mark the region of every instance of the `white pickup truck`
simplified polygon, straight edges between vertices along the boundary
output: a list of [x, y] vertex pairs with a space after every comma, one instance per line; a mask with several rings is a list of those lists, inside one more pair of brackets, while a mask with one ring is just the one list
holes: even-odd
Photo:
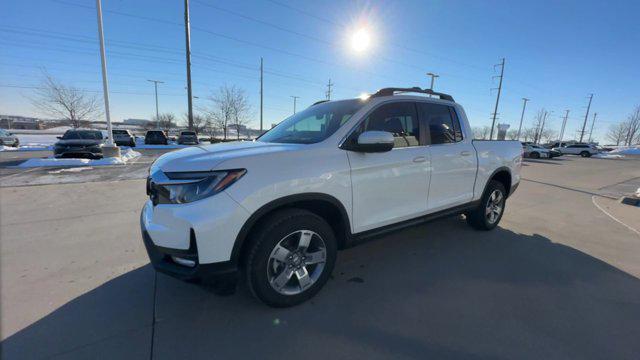
[[242, 275], [254, 295], [267, 304], [280, 307], [298, 304], [315, 295], [328, 280], [335, 263], [338, 250], [379, 234], [447, 215], [465, 214], [468, 223], [476, 229], [489, 230], [496, 226], [504, 213], [505, 202], [519, 184], [522, 155], [521, 143], [514, 141], [472, 141], [472, 133], [463, 108], [448, 95], [418, 88], [385, 88], [366, 98], [319, 102], [285, 120], [256, 140], [192, 147], [160, 156], [151, 167], [146, 187], [150, 197], [142, 210], [141, 225], [144, 242], [155, 270], [186, 280], [213, 282], [218, 288], [235, 289], [235, 281]]

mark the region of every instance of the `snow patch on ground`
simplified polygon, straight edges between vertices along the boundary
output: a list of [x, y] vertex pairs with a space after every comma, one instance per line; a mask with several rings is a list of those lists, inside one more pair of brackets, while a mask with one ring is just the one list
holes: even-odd
[[595, 154], [591, 156], [595, 158], [608, 159], [623, 159], [625, 155], [606, 153], [598, 153], [600, 154]]
[[19, 149], [15, 147], [6, 146], [4, 145], [0, 145], [0, 151], [15, 151]]
[[71, 173], [75, 173], [80, 172], [86, 170], [90, 170], [94, 168], [92, 167], [75, 167], [73, 168], [67, 168], [56, 170], [50, 171], [47, 173], [52, 174]]
[[637, 146], [622, 146], [615, 149], [609, 152], [609, 154], [613, 154], [634, 155], [640, 155], [640, 145], [635, 145]]
[[52, 157], [40, 159], [30, 159], [16, 166], [20, 168], [41, 167], [72, 166], [80, 166], [85, 167], [115, 165], [122, 165], [142, 155], [140, 153], [127, 148], [122, 151], [120, 158], [113, 157], [98, 159], [85, 159], [79, 158], [57, 159]]

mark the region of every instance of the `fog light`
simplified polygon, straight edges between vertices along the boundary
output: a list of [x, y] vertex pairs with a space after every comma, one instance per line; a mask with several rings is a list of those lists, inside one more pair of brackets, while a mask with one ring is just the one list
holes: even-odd
[[174, 256], [171, 256], [172, 260], [176, 263], [180, 265], [189, 267], [193, 267], [197, 264], [196, 263], [194, 260], [190, 260]]

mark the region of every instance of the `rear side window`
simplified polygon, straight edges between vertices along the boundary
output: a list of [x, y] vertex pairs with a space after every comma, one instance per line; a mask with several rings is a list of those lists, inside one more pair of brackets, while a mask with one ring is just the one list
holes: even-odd
[[454, 143], [462, 140], [462, 134], [459, 122], [455, 112], [449, 106], [429, 103], [418, 103], [419, 112], [421, 119], [428, 127], [430, 136], [431, 144], [437, 144]]
[[416, 146], [420, 146], [420, 131], [419, 124], [416, 112], [415, 104], [411, 102], [396, 102], [382, 105], [373, 111], [360, 125], [360, 133], [373, 130], [380, 131], [386, 131], [392, 133], [394, 138], [394, 148], [398, 148]]

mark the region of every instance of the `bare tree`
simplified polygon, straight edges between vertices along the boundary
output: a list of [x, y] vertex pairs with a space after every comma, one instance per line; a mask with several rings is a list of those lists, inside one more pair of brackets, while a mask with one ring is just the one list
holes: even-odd
[[558, 131], [551, 129], [545, 129], [541, 131], [540, 136], [540, 140], [541, 140], [547, 143], [557, 139], [558, 135]]
[[248, 124], [249, 121], [248, 116], [250, 110], [250, 106], [244, 90], [240, 89], [235, 93], [233, 104], [233, 109], [234, 123], [236, 128], [237, 134], [237, 139], [240, 139], [240, 129]]
[[29, 99], [35, 108], [50, 116], [64, 119], [70, 122], [73, 127], [79, 127], [82, 122], [87, 122], [95, 119], [102, 114], [98, 94], [90, 95], [80, 89], [62, 84], [46, 72], [43, 73], [44, 78], [41, 85], [35, 92], [35, 96]]
[[518, 131], [514, 129], [512, 129], [507, 132], [506, 137], [510, 140], [518, 140]]
[[[203, 132], [205, 128], [207, 122], [207, 118], [204, 116], [200, 114], [193, 114], [193, 130], [198, 134]], [[188, 124], [188, 114], [185, 113], [183, 116], [184, 121]]]
[[533, 140], [535, 137], [536, 132], [536, 128], [532, 127], [531, 127], [523, 129], [521, 136], [522, 135], [524, 142], [528, 142], [529, 140]]
[[168, 132], [169, 131], [177, 126], [176, 122], [176, 118], [174, 114], [172, 113], [160, 113], [157, 118], [154, 119], [154, 120], [158, 126], [160, 128]]
[[475, 127], [472, 129], [475, 140], [476, 139], [486, 140], [488, 137], [491, 129], [488, 125], [483, 127]]
[[629, 116], [627, 121], [625, 122], [626, 126], [627, 133], [625, 141], [625, 145], [630, 146], [635, 142], [640, 142], [640, 105], [637, 105], [632, 114]]
[[228, 134], [229, 125], [233, 124], [236, 128], [238, 132], [237, 138], [239, 139], [239, 130], [242, 125], [247, 123], [248, 113], [250, 108], [248, 104], [248, 100], [244, 91], [233, 85], [231, 86], [225, 85], [220, 88], [208, 98], [211, 102], [211, 106], [205, 110], [206, 117], [212, 120], [213, 125], [223, 131], [223, 137], [226, 141]]
[[606, 134], [606, 139], [612, 142], [617, 146], [626, 139], [627, 127], [625, 122], [621, 122], [619, 123], [610, 125], [610, 126]]
[[546, 110], [544, 108], [537, 111], [533, 125], [534, 129], [533, 140], [534, 143], [538, 143], [541, 139], [542, 134], [540, 133], [545, 129], [542, 129], [542, 125], [545, 119], [546, 114]]

